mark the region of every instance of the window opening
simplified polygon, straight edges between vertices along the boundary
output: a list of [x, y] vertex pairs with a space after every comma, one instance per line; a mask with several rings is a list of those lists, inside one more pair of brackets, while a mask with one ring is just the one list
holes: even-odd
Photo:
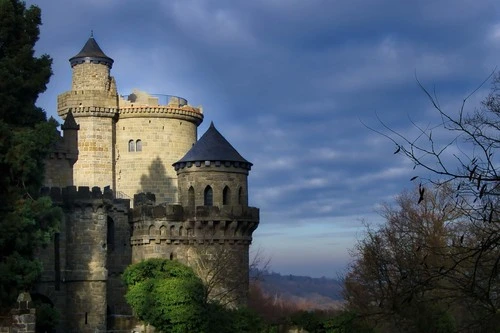
[[204, 205], [207, 206], [213, 206], [213, 191], [211, 187], [209, 186], [208, 185], [205, 189], [204, 194]]
[[194, 208], [195, 204], [195, 197], [194, 188], [191, 186], [188, 191], [188, 207], [193, 208]]
[[227, 186], [225, 186], [223, 190], [223, 205], [230, 205], [231, 201], [230, 199], [231, 193], [230, 188]]

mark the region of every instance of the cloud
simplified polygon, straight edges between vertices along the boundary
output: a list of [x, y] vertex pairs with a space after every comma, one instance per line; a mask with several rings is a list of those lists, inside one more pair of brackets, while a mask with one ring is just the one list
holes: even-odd
[[[411, 3], [393, 0], [288, 1], [262, 0], [239, 2], [228, 0], [120, 1], [90, 2], [85, 5], [75, 0], [40, 1], [44, 23], [37, 49], [38, 53], [48, 52], [54, 59], [54, 74], [47, 91], [37, 102], [55, 116], [57, 94], [71, 88], [71, 73], [68, 58], [77, 53], [88, 37], [92, 28], [102, 49], [115, 60], [113, 71], [121, 94], [129, 93], [133, 88], [185, 97], [194, 105], [203, 104], [205, 119], [198, 132], [203, 134], [211, 120], [240, 153], [254, 164], [249, 176], [250, 204], [261, 208], [261, 223], [254, 239], [258, 242], [261, 232], [263, 246], [275, 248], [276, 243], [283, 244], [274, 254], [277, 267], [299, 271], [317, 270], [313, 266], [326, 266], [328, 261], [345, 264], [348, 256], [338, 259], [331, 253], [353, 245], [356, 230], [362, 230], [361, 219], [381, 221], [374, 211], [381, 201], [389, 201], [402, 190], [414, 186], [409, 180], [413, 175], [426, 176], [422, 169], [413, 170], [410, 162], [393, 153], [395, 149], [393, 143], [362, 124], [384, 131], [377, 116], [389, 127], [410, 138], [418, 136], [418, 130], [413, 124], [423, 127], [439, 123], [440, 119], [417, 84], [415, 75], [430, 92], [435, 92], [445, 111], [456, 112], [463, 98], [476, 88], [498, 63], [499, 40], [498, 1], [490, 0], [479, 1], [459, 0], [455, 2], [426, 0]], [[472, 110], [488, 92], [488, 84], [467, 103], [467, 110]], [[440, 144], [449, 142], [451, 134], [436, 130], [434, 136]], [[301, 236], [314, 250], [300, 252], [296, 238]], [[315, 262], [306, 267], [305, 262]]]

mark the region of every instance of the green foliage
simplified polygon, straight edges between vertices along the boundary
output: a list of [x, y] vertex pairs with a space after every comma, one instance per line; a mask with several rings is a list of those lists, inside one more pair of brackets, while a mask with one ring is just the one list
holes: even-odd
[[128, 289], [125, 298], [134, 311], [137, 318], [164, 332], [174, 332], [225, 333], [242, 332], [255, 333], [264, 332], [264, 324], [260, 317], [250, 310], [246, 309], [229, 309], [218, 303], [206, 302], [205, 295], [206, 291], [201, 279], [196, 276], [192, 269], [176, 261], [163, 259], [151, 259], [129, 266], [125, 271], [122, 278]]
[[202, 282], [191, 269], [176, 261], [157, 259], [151, 259], [128, 267], [123, 275], [123, 280], [128, 288], [125, 298], [133, 309], [138, 318], [165, 332], [202, 332], [206, 330], [206, 322], [207, 314], [204, 300], [205, 290]]
[[26, 10], [24, 3], [17, 0], [0, 0], [0, 191], [0, 308], [8, 308], [20, 291], [29, 289], [41, 273], [41, 264], [33, 257], [36, 249], [47, 244], [58, 227], [61, 213], [59, 209], [53, 207], [49, 199], [38, 197], [44, 174], [44, 160], [57, 139], [56, 122], [52, 120], [46, 121], [45, 112], [34, 105], [38, 95], [45, 90], [51, 73], [51, 59], [46, 55], [39, 58], [35, 57], [33, 47], [38, 39], [40, 22], [40, 8], [33, 6]]
[[58, 324], [60, 320], [60, 314], [51, 304], [39, 302], [35, 304], [36, 312], [36, 332], [52, 332]]

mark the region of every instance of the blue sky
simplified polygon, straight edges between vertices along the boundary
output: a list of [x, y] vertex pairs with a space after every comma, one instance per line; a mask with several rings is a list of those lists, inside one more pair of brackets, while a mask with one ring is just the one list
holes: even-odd
[[[383, 202], [389, 202], [404, 189], [412, 188], [410, 177], [423, 174], [421, 170], [413, 170], [410, 162], [394, 153], [394, 144], [366, 128], [363, 123], [378, 128], [377, 115], [392, 128], [410, 136], [417, 135], [412, 122], [423, 126], [438, 122], [437, 115], [416, 82], [415, 75], [430, 90], [435, 90], [444, 109], [453, 114], [457, 112], [462, 99], [477, 87], [500, 62], [500, 2], [496, 0], [413, 1], [387, 0], [257, 0], [251, 1], [165, 0], [29, 0], [41, 7], [43, 24], [36, 52], [50, 54], [54, 61], [52, 78], [47, 90], [37, 101], [50, 115], [56, 116], [56, 97], [71, 88], [71, 73], [68, 59], [79, 51], [93, 29], [95, 38], [106, 54], [115, 60], [112, 72], [115, 76], [120, 94], [129, 94], [135, 87], [153, 93], [171, 94], [185, 97], [193, 105], [203, 105], [205, 120], [198, 133], [203, 134], [211, 121], [244, 157], [255, 164], [250, 174], [250, 205], [261, 208], [261, 223], [254, 235], [254, 246], [271, 259], [271, 270], [286, 274], [335, 277], [344, 270], [350, 258], [348, 251], [363, 234], [363, 221], [378, 224], [381, 220], [376, 210]], [[472, 111], [489, 90], [487, 84], [473, 96], [467, 105]]]

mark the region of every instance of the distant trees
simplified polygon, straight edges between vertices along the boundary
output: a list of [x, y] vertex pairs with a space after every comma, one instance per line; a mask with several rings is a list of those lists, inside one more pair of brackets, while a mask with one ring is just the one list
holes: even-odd
[[60, 216], [60, 209], [52, 207], [50, 199], [38, 197], [44, 173], [44, 161], [57, 137], [56, 121], [46, 121], [45, 113], [35, 105], [38, 95], [45, 90], [51, 73], [51, 59], [46, 55], [35, 57], [33, 48], [38, 38], [41, 21], [39, 8], [35, 6], [26, 9], [24, 2], [17, 0], [0, 0], [0, 309], [8, 308], [21, 290], [29, 290], [41, 272], [41, 264], [33, 258], [36, 249], [48, 243], [57, 229]]
[[491, 267], [500, 256], [500, 248], [481, 254], [476, 251], [478, 241], [483, 241], [482, 231], [469, 223], [468, 217], [456, 203], [455, 193], [450, 186], [443, 186], [435, 190], [427, 189], [422, 193], [422, 187], [412, 192], [405, 192], [396, 199], [396, 207], [385, 206], [382, 213], [387, 223], [377, 228], [368, 228], [365, 236], [353, 251], [354, 260], [345, 279], [345, 295], [348, 309], [373, 322], [375, 326], [385, 332], [454, 332], [458, 329], [465, 331], [469, 329], [481, 329], [485, 332], [497, 327], [499, 318], [498, 313], [499, 300], [495, 294], [500, 286], [497, 276], [490, 275]]

